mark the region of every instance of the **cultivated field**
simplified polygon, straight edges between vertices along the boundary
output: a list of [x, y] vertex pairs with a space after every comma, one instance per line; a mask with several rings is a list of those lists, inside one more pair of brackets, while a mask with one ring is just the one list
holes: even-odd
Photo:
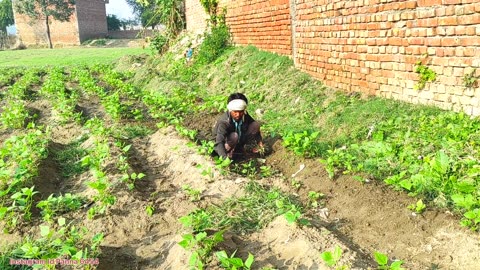
[[[163, 73], [145, 58], [133, 57], [120, 65], [128, 67], [121, 72], [110, 65], [99, 64], [68, 66], [59, 65], [0, 69], [0, 203], [0, 223], [5, 233], [0, 237], [0, 269], [20, 269], [12, 264], [39, 264], [39, 268], [62, 269], [220, 269], [324, 269], [399, 269], [400, 265], [408, 269], [476, 269], [480, 259], [479, 235], [459, 225], [461, 215], [445, 210], [406, 209], [409, 204], [421, 208], [419, 200], [374, 181], [360, 180], [340, 173], [342, 159], [321, 164], [313, 155], [315, 132], [284, 133], [282, 138], [274, 134], [275, 128], [265, 124], [266, 156], [251, 154], [248, 159], [235, 162], [213, 158], [210, 130], [218, 114], [225, 110], [225, 95], [209, 92], [209, 88], [181, 88], [182, 82], [172, 82], [171, 74]], [[373, 142], [358, 148], [388, 151], [387, 140], [382, 145], [378, 132]], [[166, 80], [156, 84], [143, 81], [138, 75], [147, 73]], [[442, 171], [444, 157], [439, 154], [431, 163]], [[235, 73], [233, 59], [226, 59], [225, 72]], [[212, 72], [208, 80], [222, 84]], [[289, 102], [299, 104], [303, 101], [282, 97]], [[280, 113], [282, 104], [275, 104]], [[336, 174], [334, 181], [328, 177]]]

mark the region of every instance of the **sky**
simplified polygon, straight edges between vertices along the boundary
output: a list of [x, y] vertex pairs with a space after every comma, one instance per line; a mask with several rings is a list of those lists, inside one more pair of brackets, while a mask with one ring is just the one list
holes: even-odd
[[116, 16], [121, 19], [132, 19], [134, 18], [133, 11], [129, 5], [124, 1], [126, 0], [109, 0], [109, 4], [106, 4], [106, 10], [107, 14], [117, 15]]

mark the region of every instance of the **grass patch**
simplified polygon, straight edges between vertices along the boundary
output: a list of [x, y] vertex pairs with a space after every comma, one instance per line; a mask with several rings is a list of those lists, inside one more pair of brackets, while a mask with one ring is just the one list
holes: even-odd
[[148, 52], [141, 48], [70, 48], [48, 49], [36, 49], [18, 50], [0, 51], [0, 60], [1, 58], [0, 67], [11, 67], [26, 66], [30, 67], [37, 66], [44, 66], [48, 65], [55, 66], [88, 65], [99, 63], [106, 64], [111, 63], [121, 57], [127, 55], [136, 55]]
[[81, 145], [88, 137], [82, 137], [73, 142], [69, 144], [63, 149], [55, 153], [54, 157], [56, 161], [60, 164], [62, 176], [68, 179], [69, 178], [83, 173], [89, 169], [82, 165], [80, 161], [87, 153], [87, 150], [81, 147]]
[[275, 188], [266, 188], [251, 180], [245, 187], [245, 195], [242, 197], [226, 199], [221, 205], [213, 205], [205, 209], [199, 209], [179, 219], [185, 226], [190, 227], [196, 232], [208, 230], [221, 230], [230, 229], [237, 233], [246, 233], [256, 231], [263, 228], [271, 222], [277, 216], [284, 214], [288, 221], [294, 222], [298, 220], [289, 219], [293, 216], [300, 217], [302, 208], [300, 203], [292, 197], [286, 195]]
[[120, 138], [123, 139], [131, 139], [139, 137], [144, 137], [150, 135], [154, 133], [154, 130], [151, 129], [145, 126], [139, 125], [128, 124], [128, 125], [117, 127], [119, 129], [115, 129], [115, 132], [114, 137]]

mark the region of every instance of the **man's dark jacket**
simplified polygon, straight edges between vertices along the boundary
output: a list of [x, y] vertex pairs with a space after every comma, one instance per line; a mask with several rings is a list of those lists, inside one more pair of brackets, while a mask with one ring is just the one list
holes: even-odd
[[[214, 149], [216, 153], [220, 156], [225, 158], [227, 155], [225, 145], [227, 138], [230, 133], [235, 132], [235, 126], [234, 121], [229, 112], [226, 112], [220, 116], [215, 125], [213, 129], [213, 134], [215, 138], [215, 142]], [[248, 139], [247, 136], [247, 132], [249, 125], [255, 121], [249, 114], [245, 113], [241, 127], [241, 135], [237, 144], [236, 149], [242, 149]]]

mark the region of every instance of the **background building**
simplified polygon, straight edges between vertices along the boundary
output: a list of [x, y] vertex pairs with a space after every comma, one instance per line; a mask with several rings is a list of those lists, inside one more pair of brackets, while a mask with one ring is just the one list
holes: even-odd
[[[52, 19], [50, 26], [51, 37], [54, 47], [58, 47], [74, 45], [79, 45], [83, 42], [89, 39], [106, 37], [108, 33], [106, 15], [106, 6], [109, 0], [77, 0], [75, 6], [75, 10], [68, 22], [60, 22]], [[32, 22], [28, 16], [14, 12], [17, 35], [23, 44], [27, 46], [48, 46], [48, 42], [45, 28], [44, 21]]]

